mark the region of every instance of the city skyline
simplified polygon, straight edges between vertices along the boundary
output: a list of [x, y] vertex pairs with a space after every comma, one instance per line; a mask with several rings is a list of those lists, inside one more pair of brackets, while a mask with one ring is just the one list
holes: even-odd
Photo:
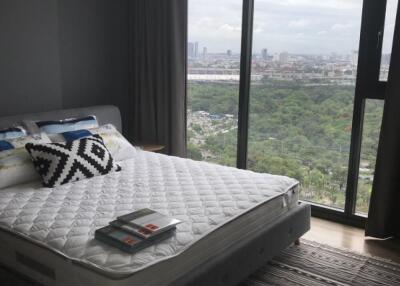
[[[361, 20], [362, 0], [328, 0], [319, 2], [308, 0], [284, 0], [280, 1], [264, 0], [255, 0], [253, 48], [257, 54], [266, 46], [271, 54], [284, 51], [296, 54], [329, 54], [333, 52], [344, 54], [358, 49], [358, 45]], [[242, 0], [221, 0], [217, 1], [205, 0], [189, 1], [189, 42], [207, 43], [208, 53], [220, 53], [225, 52], [229, 49], [235, 54], [240, 52]], [[388, 0], [383, 47], [383, 53], [390, 53], [394, 24], [397, 2], [393, 0]]]
[[[227, 50], [214, 52], [208, 52], [208, 45], [201, 45], [201, 43], [197, 41], [187, 43], [188, 51], [188, 58], [194, 59], [202, 57], [203, 58], [208, 55], [236, 55], [240, 55], [240, 52], [236, 52], [229, 48]], [[326, 54], [317, 54], [295, 53], [290, 53], [285, 50], [273, 53], [271, 53], [267, 47], [263, 47], [260, 51], [253, 51], [253, 55], [261, 56], [262, 59], [266, 60], [273, 56], [280, 56], [280, 54], [285, 53], [289, 55], [299, 55], [320, 56]], [[354, 56], [354, 52], [358, 54], [358, 50], [351, 50], [346, 53], [342, 54], [337, 53], [333, 52], [328, 55], [330, 56], [334, 55], [341, 56]], [[202, 50], [202, 53], [199, 51]]]
[[[196, 41], [194, 42], [188, 42], [188, 57], [193, 59], [201, 57], [205, 58], [204, 57], [208, 55], [226, 55], [229, 51], [233, 55], [240, 55], [240, 52], [236, 52], [231, 49], [228, 49], [224, 51], [208, 52], [208, 46], [206, 45], [202, 46], [200, 42]], [[256, 55], [261, 56], [261, 58], [265, 60], [269, 57], [276, 55], [280, 55], [282, 53], [287, 53], [290, 55], [297, 55], [320, 56], [330, 56], [334, 55], [341, 56], [350, 56], [353, 58], [352, 60], [354, 63], [354, 53], [358, 54], [358, 50], [355, 49], [342, 54], [340, 53], [331, 52], [330, 54], [318, 53], [320, 54], [300, 53], [291, 53], [286, 51], [282, 51], [270, 53], [268, 48], [265, 47], [258, 51], [253, 51], [252, 55]], [[391, 51], [387, 52], [382, 54], [386, 56], [391, 56]], [[199, 51], [202, 50], [202, 53]], [[196, 47], [198, 48], [193, 48]]]

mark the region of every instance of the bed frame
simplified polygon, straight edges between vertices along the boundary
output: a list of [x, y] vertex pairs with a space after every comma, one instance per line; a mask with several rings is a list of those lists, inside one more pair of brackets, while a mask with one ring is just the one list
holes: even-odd
[[[273, 222], [265, 225], [265, 227], [245, 237], [240, 241], [231, 247], [229, 252], [217, 253], [206, 262], [187, 273], [183, 273], [171, 285], [211, 285], [215, 286], [224, 285], [236, 285], [292, 243], [298, 243], [301, 236], [310, 229], [310, 206], [300, 202], [296, 207], [293, 208]], [[100, 124], [111, 123], [115, 125], [118, 130], [122, 130], [121, 118], [119, 109], [114, 106], [94, 106], [94, 107], [60, 110], [40, 113], [28, 114], [4, 117], [0, 118], [0, 129], [11, 126], [23, 120], [38, 120], [61, 119], [72, 117], [77, 117], [91, 115], [96, 115]], [[7, 267], [15, 270], [23, 275], [35, 280], [43, 281], [39, 273], [32, 271], [24, 271], [24, 265], [18, 265], [18, 259], [8, 257], [11, 259], [2, 259], [2, 263]], [[121, 281], [104, 278], [104, 285], [117, 285]], [[15, 237], [7, 242], [16, 245], [20, 243], [21, 238], [16, 239]], [[90, 271], [93, 276], [93, 281], [98, 281], [100, 274]], [[56, 279], [44, 284], [55, 285], [59, 285]], [[7, 253], [5, 248], [0, 246], [0, 255]], [[33, 252], [31, 259], [39, 258]], [[44, 255], [57, 255], [50, 251]], [[88, 280], [83, 285], [91, 285]], [[83, 271], [77, 266], [76, 271]], [[62, 262], [67, 259], [59, 257]], [[46, 262], [46, 259], [39, 259]], [[17, 256], [14, 252], [13, 256]]]

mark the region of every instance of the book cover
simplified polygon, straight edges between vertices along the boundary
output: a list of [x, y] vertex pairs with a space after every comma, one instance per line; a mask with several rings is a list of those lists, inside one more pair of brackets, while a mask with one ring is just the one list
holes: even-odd
[[148, 239], [158, 234], [156, 233], [155, 233], [146, 229], [147, 228], [142, 228], [135, 225], [125, 223], [125, 222], [117, 220], [113, 220], [115, 221], [110, 222], [110, 225], [115, 226], [113, 227], [119, 228], [127, 232], [138, 236], [144, 239]]
[[146, 234], [151, 236], [168, 230], [176, 227], [177, 224], [181, 223], [181, 221], [177, 219], [171, 218], [155, 211], [150, 209], [142, 209], [119, 217], [116, 219], [135, 228], [143, 229], [149, 232]]
[[168, 238], [174, 235], [175, 231], [174, 229], [164, 232], [152, 238], [148, 239], [144, 239], [140, 237], [134, 235], [123, 230], [110, 225], [108, 225], [95, 231], [95, 238], [100, 241], [126, 252], [133, 253], [138, 251], [142, 249], [155, 244], [160, 241]]

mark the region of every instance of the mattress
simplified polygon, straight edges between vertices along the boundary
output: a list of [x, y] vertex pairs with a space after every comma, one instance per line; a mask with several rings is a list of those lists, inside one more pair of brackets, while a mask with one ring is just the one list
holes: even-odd
[[[138, 151], [133, 159], [120, 162], [123, 171], [54, 188], [41, 188], [39, 181], [0, 190], [0, 239], [10, 245], [16, 247], [20, 255], [29, 257], [32, 252], [49, 259], [53, 256], [58, 262], [45, 261], [45, 265], [58, 265], [60, 260], [66, 262], [61, 266], [64, 273], [69, 273], [68, 268], [80, 278], [88, 275], [87, 281], [96, 277], [102, 277], [112, 282], [124, 280], [142, 285], [157, 285], [157, 283], [171, 281], [181, 273], [203, 263], [217, 252], [228, 249], [230, 245], [245, 235], [265, 226], [297, 204], [297, 181], [288, 177], [257, 173], [143, 151]], [[177, 228], [175, 236], [132, 255], [126, 253], [95, 240], [94, 231], [120, 215], [145, 207], [150, 208], [183, 221]]]

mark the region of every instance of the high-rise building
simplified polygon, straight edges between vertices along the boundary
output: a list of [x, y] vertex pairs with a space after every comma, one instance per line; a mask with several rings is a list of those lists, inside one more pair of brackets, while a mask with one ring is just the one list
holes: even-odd
[[188, 42], [187, 49], [188, 58], [193, 58], [194, 56], [194, 44], [192, 42]]
[[263, 50], [262, 48], [261, 55], [262, 53], [262, 58], [263, 60], [267, 60], [268, 58], [268, 52], [266, 48], [264, 48]]
[[195, 42], [194, 45], [194, 58], [198, 58], [199, 52], [199, 48], [198, 50], [199, 47], [198, 42]]
[[279, 61], [283, 63], [284, 63], [288, 62], [289, 54], [287, 52], [283, 52], [281, 53], [280, 53], [279, 57]]
[[353, 66], [357, 66], [358, 62], [358, 51], [356, 50], [354, 50], [352, 51], [351, 62]]
[[227, 52], [227, 56], [230, 56], [228, 57], [232, 56], [232, 50], [228, 49]]
[[207, 55], [207, 47], [203, 47], [203, 57], [205, 58]]

